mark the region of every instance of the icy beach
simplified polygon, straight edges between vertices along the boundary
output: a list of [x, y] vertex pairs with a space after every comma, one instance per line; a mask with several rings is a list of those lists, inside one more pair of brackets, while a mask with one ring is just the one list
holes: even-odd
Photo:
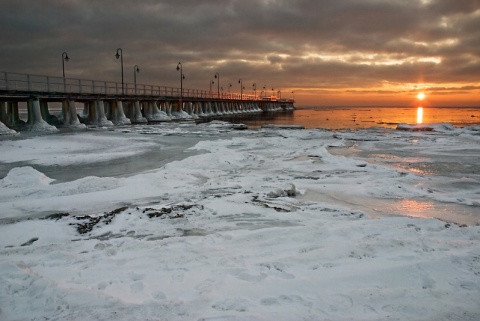
[[249, 320], [480, 320], [480, 127], [456, 128], [447, 124], [429, 125], [427, 132], [408, 125], [399, 126], [402, 130], [379, 128], [351, 131], [296, 130], [277, 128], [237, 131], [231, 124], [218, 121], [206, 124], [168, 124], [89, 129], [50, 134], [0, 136], [0, 320]]

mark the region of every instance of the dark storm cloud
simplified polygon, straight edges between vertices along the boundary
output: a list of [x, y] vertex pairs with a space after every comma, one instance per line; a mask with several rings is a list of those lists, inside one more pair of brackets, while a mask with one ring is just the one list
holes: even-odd
[[366, 88], [388, 82], [403, 82], [458, 83], [462, 86], [478, 82], [480, 63], [480, 0], [336, 0], [329, 1], [307, 0], [182, 0], [175, 1], [157, 0], [146, 1], [118, 0], [45, 0], [41, 1], [1, 0], [0, 23], [0, 70], [39, 74], [60, 75], [61, 53], [67, 51], [71, 59], [67, 64], [67, 76], [95, 79], [118, 80], [120, 63], [114, 57], [117, 48], [123, 48], [126, 75], [133, 73], [133, 65], [140, 65], [139, 81], [176, 87], [179, 75], [175, 68], [178, 61], [182, 62], [186, 76], [186, 87], [205, 89], [215, 72], [219, 72], [226, 89], [229, 82], [239, 87], [237, 79], [242, 78], [250, 88], [254, 81], [260, 86], [282, 88]]

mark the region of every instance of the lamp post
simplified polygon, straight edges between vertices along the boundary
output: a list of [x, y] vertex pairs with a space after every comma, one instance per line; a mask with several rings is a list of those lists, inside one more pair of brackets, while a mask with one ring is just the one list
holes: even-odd
[[177, 65], [176, 70], [179, 71], [180, 71], [180, 81], [181, 85], [180, 98], [180, 106], [182, 106], [183, 90], [183, 79], [185, 79], [185, 77], [183, 73], [183, 70], [181, 62], [180, 61]]
[[65, 78], [65, 68], [64, 63], [65, 61], [68, 62], [70, 58], [68, 56], [67, 52], [63, 52], [62, 55], [62, 64], [63, 78]]
[[137, 89], [136, 74], [140, 71], [138, 65], [135, 65], [134, 68], [134, 87], [135, 95], [137, 95]]
[[240, 99], [243, 100], [243, 83], [241, 78], [240, 80], [239, 78], [238, 83], [240, 83], [241, 87], [241, 94]]
[[281, 99], [281, 91], [280, 90], [276, 93], [279, 94], [279, 99]]
[[219, 100], [220, 98], [220, 76], [218, 72], [216, 74], [215, 72], [215, 77], [213, 78], [217, 79], [218, 77], [217, 84], [217, 92]]
[[271, 98], [275, 97], [274, 96], [274, 88], [272, 88], [272, 94]]
[[209, 93], [211, 99], [212, 97], [212, 84], [214, 84], [214, 82], [212, 79], [211, 81], [209, 81], [210, 90]]
[[292, 99], [294, 102], [294, 91], [292, 91]]
[[120, 57], [121, 61], [121, 71], [122, 89], [122, 96], [124, 93], [124, 80], [123, 63], [123, 52], [121, 48], [118, 48], [116, 53], [115, 56], [118, 60]]
[[69, 61], [69, 58], [67, 52], [63, 52], [62, 55], [62, 71], [63, 77], [64, 93], [66, 90], [65, 73], [65, 67], [64, 63]]
[[253, 83], [254, 95], [255, 100], [256, 98], [256, 83]]

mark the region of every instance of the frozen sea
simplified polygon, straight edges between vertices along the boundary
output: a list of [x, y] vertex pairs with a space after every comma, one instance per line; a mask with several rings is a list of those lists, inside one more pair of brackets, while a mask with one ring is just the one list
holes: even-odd
[[54, 134], [24, 133], [0, 138], [0, 320], [384, 320], [480, 320], [480, 126], [474, 125], [460, 128], [447, 124], [400, 125], [403, 130], [383, 127], [335, 131], [316, 129], [298, 130], [274, 128], [237, 131], [230, 123], [217, 121], [203, 124], [178, 123], [62, 131]]

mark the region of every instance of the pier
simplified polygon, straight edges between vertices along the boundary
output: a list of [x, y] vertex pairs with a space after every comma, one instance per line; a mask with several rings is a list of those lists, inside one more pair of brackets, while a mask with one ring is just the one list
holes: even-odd
[[[280, 99], [274, 96], [266, 97], [235, 93], [225, 93], [150, 85], [123, 83], [25, 74], [0, 72], [0, 134], [11, 133], [18, 131], [55, 131], [62, 127], [109, 126], [182, 120], [217, 119], [228, 117], [266, 113], [272, 113], [295, 109], [293, 99]], [[61, 106], [61, 114], [56, 116], [50, 114], [49, 106], [54, 103]], [[28, 117], [27, 121], [20, 119], [19, 106], [25, 106]]]

